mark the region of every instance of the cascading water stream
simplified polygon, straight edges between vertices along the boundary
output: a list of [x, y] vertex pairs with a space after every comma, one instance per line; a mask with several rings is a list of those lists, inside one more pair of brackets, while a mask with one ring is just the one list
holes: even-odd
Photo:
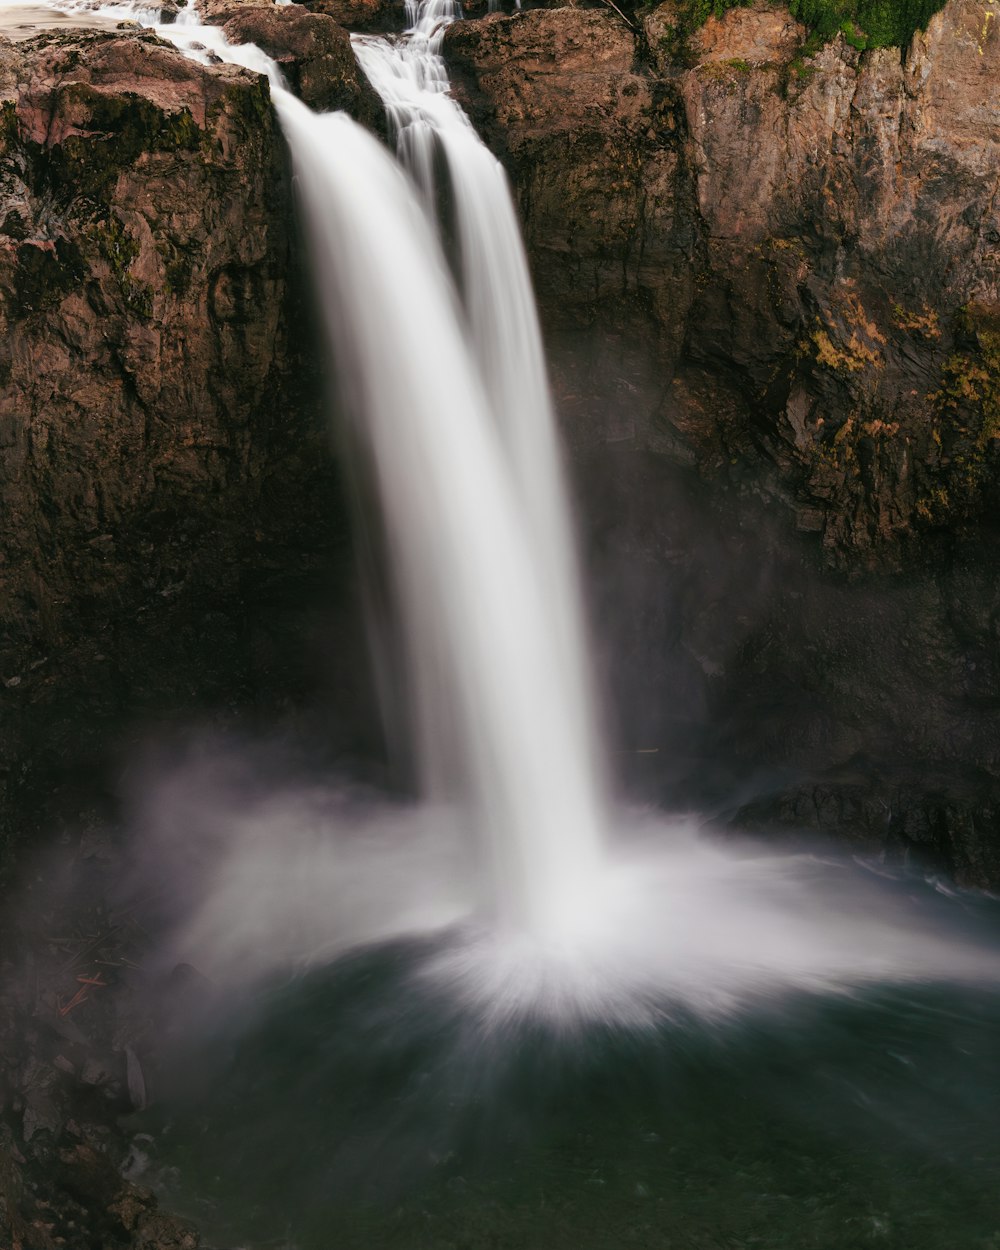
[[429, 796], [459, 803], [459, 818], [475, 829], [486, 852], [481, 904], [500, 927], [542, 934], [562, 933], [584, 914], [599, 874], [605, 806], [570, 533], [537, 319], [506, 176], [450, 97], [438, 46], [441, 24], [453, 15], [442, 0], [429, 0], [404, 41], [357, 40], [358, 58], [385, 100], [409, 166], [429, 203], [433, 145], [439, 143], [447, 158], [457, 208], [465, 314], [431, 223], [409, 181], [380, 144], [343, 114], [316, 115], [286, 90], [277, 67], [253, 45], [231, 47], [217, 28], [200, 26], [191, 8], [162, 32], [194, 56], [203, 49], [269, 76], [275, 106], [290, 146], [319, 276], [319, 290], [348, 419], [370, 458], [379, 490], [404, 626], [423, 779]]
[[[443, 158], [453, 210], [462, 294], [477, 360], [513, 476], [519, 502], [532, 531], [534, 553], [546, 585], [547, 629], [555, 635], [559, 661], [564, 667], [561, 697], [575, 752], [582, 757], [595, 780], [593, 806], [600, 811], [603, 763], [594, 732], [594, 703], [586, 650], [569, 513], [535, 303], [517, 218], [504, 168], [477, 136], [468, 119], [448, 91], [448, 77], [440, 51], [445, 28], [458, 17], [452, 0], [426, 0], [414, 10], [412, 28], [400, 42], [355, 35], [353, 42], [361, 66], [384, 101], [400, 159], [421, 190], [425, 206], [436, 225], [438, 156]], [[589, 853], [582, 842], [577, 852]]]
[[[564, 691], [568, 674], [556, 636], [548, 629], [544, 572], [533, 557], [533, 536], [517, 494], [480, 377], [465, 345], [439, 250], [397, 167], [358, 127], [342, 116], [318, 117], [284, 100], [278, 106], [293, 149], [321, 272], [328, 317], [349, 394], [365, 417], [361, 435], [372, 449], [417, 682], [422, 731], [468, 782], [469, 816], [485, 836], [492, 856], [496, 911], [503, 922], [536, 930], [567, 921], [585, 896], [598, 844], [598, 816], [588, 758], [578, 750], [580, 734]], [[385, 360], [385, 343], [392, 343], [391, 368]], [[349, 320], [342, 315], [344, 297], [353, 311]]]
[[[448, 90], [448, 77], [440, 51], [444, 30], [458, 15], [452, 0], [426, 0], [410, 7], [411, 30], [398, 42], [355, 35], [353, 43], [360, 64], [384, 102], [400, 160], [420, 189], [425, 209], [438, 232], [436, 171], [443, 156], [454, 217], [463, 303], [486, 398], [502, 443], [506, 474], [530, 537], [532, 576], [542, 588], [541, 634], [523, 645], [547, 650], [552, 679], [544, 697], [555, 700], [546, 718], [561, 740], [539, 745], [544, 759], [573, 761], [549, 777], [557, 806], [565, 801], [572, 823], [568, 828], [555, 810], [546, 820], [564, 828], [550, 849], [552, 868], [545, 872], [546, 847], [553, 830], [526, 810], [523, 823], [494, 833], [517, 844], [531, 876], [542, 869], [542, 881], [580, 870], [595, 874], [600, 856], [600, 828], [604, 820], [603, 761], [596, 742], [594, 704], [586, 653], [574, 549], [536, 310], [515, 210], [504, 169], [481, 141]], [[424, 742], [435, 742], [426, 726], [447, 724], [447, 687], [425, 680], [420, 701]], [[462, 758], [461, 743], [439, 741], [426, 773], [431, 787], [443, 764]], [[538, 710], [534, 699], [508, 713], [520, 725], [536, 718]], [[429, 667], [416, 656], [415, 668], [426, 676]], [[509, 774], [516, 788], [523, 764]], [[549, 894], [553, 904], [559, 899], [558, 887]], [[575, 787], [575, 796], [563, 786], [567, 780]], [[458, 724], [457, 734], [468, 733], [467, 725]]]

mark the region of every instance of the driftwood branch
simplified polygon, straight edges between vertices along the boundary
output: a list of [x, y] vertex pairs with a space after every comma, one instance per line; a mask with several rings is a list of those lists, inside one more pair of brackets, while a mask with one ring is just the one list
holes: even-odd
[[637, 29], [633, 23], [614, 2], [614, 0], [601, 0], [601, 2], [605, 4], [616, 12], [629, 27], [634, 30]]

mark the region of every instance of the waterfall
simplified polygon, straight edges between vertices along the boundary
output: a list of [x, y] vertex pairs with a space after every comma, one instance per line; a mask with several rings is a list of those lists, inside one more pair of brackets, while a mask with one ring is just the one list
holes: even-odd
[[290, 99], [277, 100], [292, 150], [312, 235], [327, 317], [348, 400], [374, 462], [405, 625], [425, 750], [435, 785], [462, 784], [469, 818], [485, 840], [492, 866], [492, 904], [503, 923], [538, 928], [567, 918], [595, 867], [600, 819], [590, 772], [559, 638], [550, 627], [545, 569], [474, 355], [470, 352], [443, 258], [401, 170], [365, 132], [341, 115], [316, 116]]
[[[508, 812], [502, 821], [490, 820], [498, 864], [514, 860], [519, 874], [539, 896], [527, 909], [532, 925], [540, 924], [562, 892], [597, 869], [603, 813], [602, 763], [594, 730], [594, 702], [588, 668], [569, 513], [533, 293], [513, 202], [504, 169], [481, 141], [448, 90], [448, 76], [439, 50], [445, 27], [457, 16], [451, 0], [425, 0], [410, 12], [411, 29], [401, 41], [355, 36], [352, 42], [362, 68], [384, 102], [400, 162], [409, 173], [436, 230], [437, 176], [443, 156], [454, 215], [463, 311], [459, 328], [469, 336], [486, 403], [483, 419], [493, 422], [499, 440], [494, 471], [505, 480], [512, 521], [529, 530], [521, 559], [518, 599], [535, 624], [519, 640], [507, 639], [512, 665], [546, 671], [549, 680], [515, 698], [513, 689], [482, 748], [495, 758], [496, 780], [475, 795], [478, 812]], [[418, 715], [426, 781], [434, 788], [457, 764], [465, 772], [470, 767], [462, 743], [488, 727], [481, 721], [490, 704], [484, 673], [474, 680], [480, 690], [452, 723], [455, 735], [448, 739], [449, 707], [455, 704], [446, 673], [429, 661], [436, 647], [430, 636], [412, 661], [418, 684]], [[494, 639], [483, 638], [484, 654], [503, 645], [497, 635], [508, 630], [502, 618], [494, 623]], [[450, 593], [484, 595], [484, 586], [471, 583]], [[467, 542], [475, 531], [470, 515], [463, 524]], [[451, 471], [464, 472], [456, 460]]]
[[[168, 881], [179, 912], [167, 963], [195, 962], [229, 985], [244, 985], [374, 944], [435, 934], [419, 958], [414, 982], [434, 995], [441, 986], [494, 1032], [530, 1014], [563, 1024], [595, 1020], [642, 1029], [692, 1009], [716, 1020], [793, 990], [818, 992], [947, 979], [1000, 983], [993, 937], [961, 928], [914, 898], [909, 882], [806, 854], [760, 853], [713, 844], [679, 821], [616, 811], [614, 847], [605, 848], [606, 809], [567, 509], [531, 291], [506, 179], [450, 95], [439, 46], [449, 0], [428, 0], [402, 41], [355, 39], [359, 59], [386, 102], [399, 159], [343, 114], [315, 115], [286, 90], [277, 66], [254, 45], [230, 46], [219, 28], [201, 26], [192, 7], [157, 33], [205, 64], [217, 57], [267, 75], [293, 160], [344, 417], [378, 491], [403, 629], [426, 803], [404, 809], [329, 804], [295, 786], [271, 795], [198, 769], [184, 770], [149, 793], [141, 845], [157, 891]], [[449, 266], [434, 205], [450, 196], [458, 281]], [[454, 849], [455, 813], [479, 871], [471, 875]]]
[[532, 530], [534, 548], [547, 588], [548, 629], [557, 639], [558, 658], [564, 667], [562, 696], [568, 720], [575, 726], [576, 750], [586, 759], [598, 789], [604, 764], [594, 735], [594, 701], [586, 650], [569, 510], [533, 292], [515, 210], [504, 168], [483, 143], [448, 90], [447, 72], [439, 49], [444, 30], [455, 17], [452, 0], [425, 0], [413, 15], [413, 26], [402, 42], [355, 35], [353, 41], [358, 61], [385, 104], [399, 159], [419, 187], [426, 210], [436, 225], [438, 155], [443, 156], [454, 215], [463, 302], [475, 354], [504, 447], [520, 505]]
[[[219, 29], [199, 26], [191, 9], [163, 33], [195, 56], [204, 50], [269, 75], [275, 108], [290, 146], [343, 408], [378, 489], [404, 634], [414, 735], [425, 795], [454, 803], [480, 850], [480, 909], [501, 928], [540, 933], [560, 932], [584, 914], [600, 869], [605, 804], [570, 527], [535, 306], [506, 176], [447, 92], [447, 76], [437, 47], [448, 0], [428, 0], [404, 40], [356, 39], [358, 59], [385, 101], [398, 140], [401, 163], [343, 113], [316, 115], [286, 90], [277, 67], [252, 45], [230, 47]], [[431, 214], [435, 144], [444, 152], [456, 207], [462, 281], [458, 295]]]

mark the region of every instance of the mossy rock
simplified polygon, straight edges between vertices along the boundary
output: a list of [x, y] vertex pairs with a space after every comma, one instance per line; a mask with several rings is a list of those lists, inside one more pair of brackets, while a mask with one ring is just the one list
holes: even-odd
[[53, 244], [23, 243], [17, 250], [16, 285], [13, 312], [15, 316], [25, 316], [59, 304], [65, 296], [78, 287], [84, 276], [86, 269], [78, 246], [70, 240], [60, 238]]
[[150, 151], [199, 151], [203, 134], [187, 108], [167, 114], [149, 100], [134, 94], [107, 95], [84, 83], [71, 83], [63, 87], [87, 113], [88, 135], [71, 135], [50, 148], [37, 151], [37, 163], [48, 189], [59, 203], [66, 204], [80, 197], [101, 203], [110, 197], [120, 171], [134, 163], [142, 153]]
[[[895, 46], [906, 48], [918, 30], [925, 29], [930, 18], [944, 6], [944, 0], [790, 0], [789, 11], [808, 28], [810, 36], [803, 50], [804, 59], [814, 54], [822, 45], [841, 33], [854, 49]], [[676, 42], [695, 30], [711, 17], [720, 18], [731, 8], [747, 7], [749, 0], [680, 0], [677, 6]]]

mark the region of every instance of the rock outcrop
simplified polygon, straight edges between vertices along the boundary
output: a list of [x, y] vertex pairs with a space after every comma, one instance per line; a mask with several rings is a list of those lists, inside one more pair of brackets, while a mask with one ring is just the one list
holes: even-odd
[[2, 50], [3, 142], [0, 272], [3, 322], [0, 407], [5, 453], [1, 470], [5, 528], [2, 624], [8, 644], [56, 637], [81, 585], [97, 601], [120, 590], [119, 579], [140, 575], [145, 547], [201, 511], [219, 515], [232, 482], [254, 482], [248, 463], [275, 414], [265, 395], [276, 387], [284, 346], [290, 249], [281, 190], [285, 159], [263, 80], [235, 69], [200, 67], [149, 35], [50, 36]]
[[329, 16], [343, 27], [353, 31], [372, 32], [402, 30], [405, 25], [405, 7], [400, 0], [309, 0], [308, 7], [311, 12]]
[[[286, 151], [263, 77], [234, 67], [198, 65], [155, 36], [132, 31], [54, 33], [0, 47], [0, 495], [4, 527], [0, 579], [0, 861], [9, 835], [26, 832], [26, 808], [44, 822], [43, 800], [59, 776], [91, 759], [88, 734], [105, 735], [120, 706], [135, 720], [159, 683], [172, 692], [160, 702], [198, 702], [196, 682], [228, 673], [228, 701], [240, 683], [232, 675], [275, 650], [250, 630], [252, 589], [312, 562], [327, 567], [337, 521], [308, 282], [302, 274]], [[287, 25], [333, 28], [332, 48], [349, 56], [346, 35], [328, 18], [299, 13]], [[338, 80], [360, 99], [363, 93], [341, 64]]]
[[359, 71], [347, 31], [330, 16], [318, 11], [309, 12], [297, 4], [284, 5], [232, 5], [216, 16], [231, 44], [254, 43], [278, 63], [291, 89], [307, 104], [318, 111], [345, 110], [376, 131], [383, 128], [384, 107], [373, 88]]
[[[199, 0], [199, 12], [202, 20], [207, 23], [222, 25], [236, 16], [245, 16], [254, 11], [260, 19], [271, 15], [277, 21], [298, 22], [303, 13], [328, 17], [344, 29], [362, 32], [384, 32], [402, 30], [406, 24], [404, 0], [294, 0], [290, 4], [276, 5], [274, 0]], [[276, 45], [279, 53], [284, 54], [291, 50], [288, 46]]]
[[727, 472], [731, 460], [772, 469], [774, 493], [791, 509], [799, 529], [820, 534], [830, 562], [845, 568], [898, 566], [928, 532], [977, 520], [990, 510], [998, 470], [1000, 331], [1000, 132], [993, 100], [1000, 66], [1000, 34], [975, 0], [952, 0], [902, 58], [896, 49], [857, 53], [842, 37], [807, 60], [800, 55], [806, 32], [783, 11], [759, 2], [729, 11], [680, 44], [669, 3], [647, 17], [642, 38], [609, 12], [564, 9], [490, 18], [449, 29], [445, 48], [460, 91], [490, 142], [507, 159], [520, 197], [543, 304], [555, 335], [591, 330], [594, 341], [577, 358], [606, 405], [616, 389], [600, 385], [600, 374], [612, 371], [631, 413], [592, 416], [595, 437], [620, 434], [687, 459], [709, 475]]
[[608, 10], [559, 9], [490, 17], [448, 29], [444, 48], [458, 93], [509, 170], [521, 205], [567, 433], [576, 446], [596, 560], [599, 616], [615, 644], [609, 686], [619, 692], [624, 746], [656, 746], [700, 778], [713, 772], [720, 803], [755, 795], [741, 819], [857, 836], [869, 845], [911, 848], [969, 881], [1000, 881], [994, 826], [1000, 803], [1000, 681], [995, 504], [1000, 478], [1000, 169], [1000, 32], [973, 0], [951, 0], [907, 50], [856, 51], [842, 37], [806, 57], [806, 32], [781, 7], [756, 1], [684, 37], [676, 8], [661, 4], [635, 32]]

